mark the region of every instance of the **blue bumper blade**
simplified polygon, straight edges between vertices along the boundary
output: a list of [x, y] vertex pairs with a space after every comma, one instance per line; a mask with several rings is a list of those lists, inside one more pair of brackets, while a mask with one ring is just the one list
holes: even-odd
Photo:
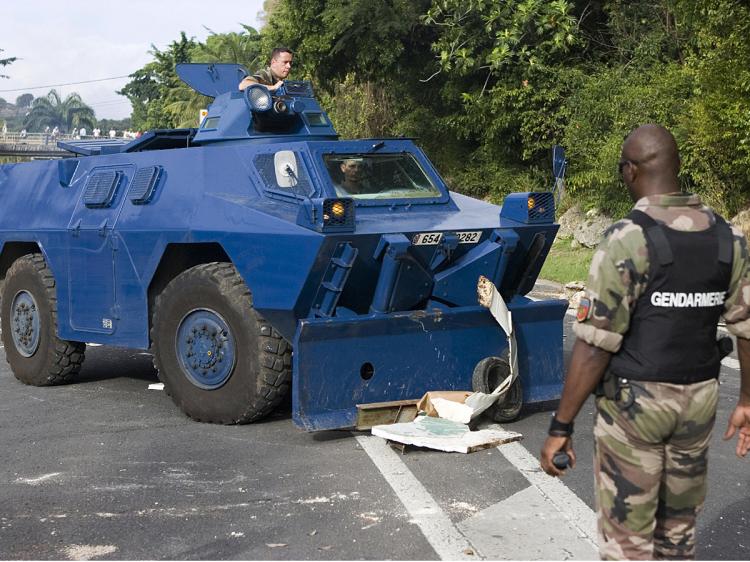
[[[356, 424], [356, 404], [420, 398], [426, 391], [447, 390], [471, 390], [472, 373], [477, 363], [485, 357], [503, 355], [508, 347], [505, 335], [486, 309], [478, 306], [443, 310], [403, 312], [351, 318], [309, 319], [300, 321], [294, 342], [293, 376], [293, 418], [296, 425], [308, 431], [352, 427]], [[525, 402], [544, 401], [559, 398], [562, 382], [562, 319], [567, 305], [566, 301], [531, 301], [520, 299], [509, 304], [516, 327], [519, 346], [519, 363]]]

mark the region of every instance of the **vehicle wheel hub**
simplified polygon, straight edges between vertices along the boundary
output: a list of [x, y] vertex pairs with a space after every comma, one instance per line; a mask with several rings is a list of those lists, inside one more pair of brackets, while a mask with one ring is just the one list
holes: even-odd
[[236, 354], [236, 346], [228, 324], [218, 313], [207, 309], [198, 309], [190, 312], [182, 319], [177, 330], [176, 347], [177, 356], [183, 371], [192, 384], [206, 390], [211, 390], [221, 387], [229, 379], [234, 366]]
[[38, 350], [40, 339], [40, 317], [36, 301], [31, 293], [25, 291], [21, 291], [14, 297], [11, 307], [12, 318], [11, 321], [11, 328], [12, 336], [17, 352], [25, 357], [30, 357]]

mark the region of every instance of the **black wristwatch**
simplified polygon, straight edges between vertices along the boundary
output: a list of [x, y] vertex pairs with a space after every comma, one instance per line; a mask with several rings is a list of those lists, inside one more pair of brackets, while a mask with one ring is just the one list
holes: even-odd
[[552, 436], [561, 437], [570, 437], [573, 433], [574, 424], [572, 421], [567, 423], [562, 422], [557, 419], [555, 414], [553, 414], [548, 432], [548, 435]]

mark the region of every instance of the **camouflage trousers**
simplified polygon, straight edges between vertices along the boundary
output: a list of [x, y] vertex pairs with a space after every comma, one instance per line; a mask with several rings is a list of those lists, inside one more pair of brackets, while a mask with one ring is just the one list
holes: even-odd
[[624, 404], [602, 397], [597, 398], [597, 415], [594, 429], [595, 441], [594, 463], [600, 556], [604, 559], [693, 559], [695, 554], [695, 518], [705, 499], [708, 445], [714, 423], [718, 398], [718, 380], [713, 380], [687, 385], [636, 381], [622, 393], [634, 392], [635, 398], [630, 407], [621, 409]]

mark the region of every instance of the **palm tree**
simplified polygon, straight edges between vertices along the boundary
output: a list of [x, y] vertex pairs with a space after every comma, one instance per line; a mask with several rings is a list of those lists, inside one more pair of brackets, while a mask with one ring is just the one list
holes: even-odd
[[61, 131], [66, 132], [74, 128], [86, 127], [91, 128], [95, 127], [96, 120], [94, 111], [91, 107], [84, 103], [79, 94], [75, 93], [70, 94], [63, 100], [58, 92], [53, 89], [44, 97], [34, 99], [31, 109], [24, 123], [24, 127], [31, 131], [41, 131], [46, 125], [53, 129], [56, 125]]
[[[200, 43], [192, 49], [192, 62], [206, 62], [237, 63], [245, 65], [252, 73], [262, 60], [260, 48], [260, 34], [252, 27], [242, 24], [243, 32], [216, 33], [209, 29], [209, 35], [205, 43]], [[183, 127], [195, 126], [199, 110], [210, 104], [211, 100], [193, 90], [185, 84], [177, 81], [164, 98], [165, 109], [171, 116], [174, 122]]]

